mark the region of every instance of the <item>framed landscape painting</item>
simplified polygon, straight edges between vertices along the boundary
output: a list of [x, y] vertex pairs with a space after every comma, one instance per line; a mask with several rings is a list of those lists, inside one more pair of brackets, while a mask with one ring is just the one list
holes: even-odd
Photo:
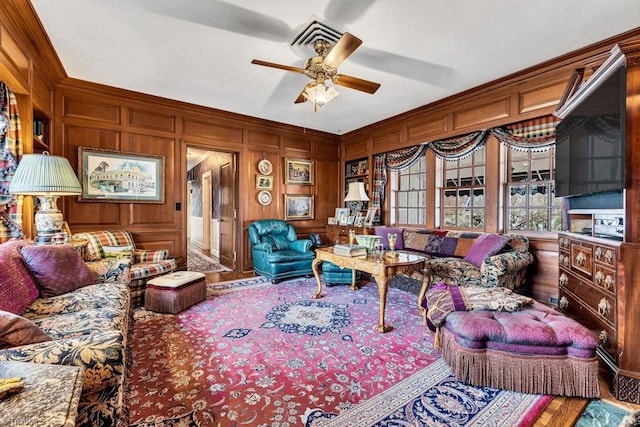
[[313, 160], [307, 160], [293, 159], [285, 158], [285, 184], [313, 185], [314, 181]]
[[81, 201], [132, 203], [164, 203], [164, 156], [131, 153], [109, 150], [79, 147], [79, 169], [78, 173], [82, 186], [82, 193], [79, 197]]
[[309, 220], [314, 218], [314, 201], [312, 195], [285, 195], [285, 220]]

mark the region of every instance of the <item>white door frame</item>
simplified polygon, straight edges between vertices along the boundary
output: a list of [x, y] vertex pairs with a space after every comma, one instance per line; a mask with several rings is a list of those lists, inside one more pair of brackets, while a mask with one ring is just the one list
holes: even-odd
[[211, 247], [211, 229], [212, 207], [212, 171], [209, 170], [202, 175], [202, 251], [210, 251]]

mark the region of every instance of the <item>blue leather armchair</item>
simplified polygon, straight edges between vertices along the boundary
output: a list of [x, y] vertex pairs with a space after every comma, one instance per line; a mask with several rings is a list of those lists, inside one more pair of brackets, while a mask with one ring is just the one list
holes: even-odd
[[293, 226], [281, 220], [260, 220], [249, 224], [248, 229], [250, 242], [252, 247], [254, 273], [267, 277], [275, 284], [285, 278], [314, 275], [311, 266], [315, 255], [311, 241], [307, 239], [299, 239]]

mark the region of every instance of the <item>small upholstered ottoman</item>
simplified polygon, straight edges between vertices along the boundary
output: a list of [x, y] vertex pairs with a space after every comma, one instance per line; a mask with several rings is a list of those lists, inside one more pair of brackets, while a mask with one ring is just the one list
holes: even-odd
[[536, 301], [533, 306], [514, 312], [491, 311], [485, 310], [455, 311], [448, 314], [440, 330], [440, 342], [443, 359], [448, 363], [457, 379], [473, 385], [507, 389], [519, 392], [595, 398], [599, 397], [598, 361], [596, 354], [598, 339], [594, 333], [577, 322]]
[[175, 314], [193, 305], [202, 301], [206, 298], [206, 285], [204, 273], [185, 271], [179, 271], [157, 277], [147, 282], [145, 294], [145, 309], [163, 313], [170, 313]]
[[[337, 284], [351, 284], [353, 279], [353, 270], [348, 268], [341, 268], [335, 264], [328, 262], [323, 262], [321, 267], [324, 281], [326, 282], [327, 286], [331, 286]], [[361, 271], [356, 271], [355, 282], [356, 280], [356, 286], [360, 280]]]

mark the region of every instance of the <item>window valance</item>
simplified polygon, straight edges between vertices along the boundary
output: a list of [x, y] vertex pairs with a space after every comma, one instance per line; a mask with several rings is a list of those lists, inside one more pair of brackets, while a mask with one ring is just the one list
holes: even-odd
[[538, 150], [543, 149], [555, 143], [555, 127], [561, 120], [552, 115], [524, 121], [491, 129], [490, 133], [496, 137], [501, 142], [512, 148], [522, 150]]
[[483, 130], [460, 136], [454, 137], [432, 142], [428, 144], [428, 147], [439, 157], [446, 160], [456, 160], [468, 156], [475, 150], [485, 144], [489, 135], [489, 131]]

